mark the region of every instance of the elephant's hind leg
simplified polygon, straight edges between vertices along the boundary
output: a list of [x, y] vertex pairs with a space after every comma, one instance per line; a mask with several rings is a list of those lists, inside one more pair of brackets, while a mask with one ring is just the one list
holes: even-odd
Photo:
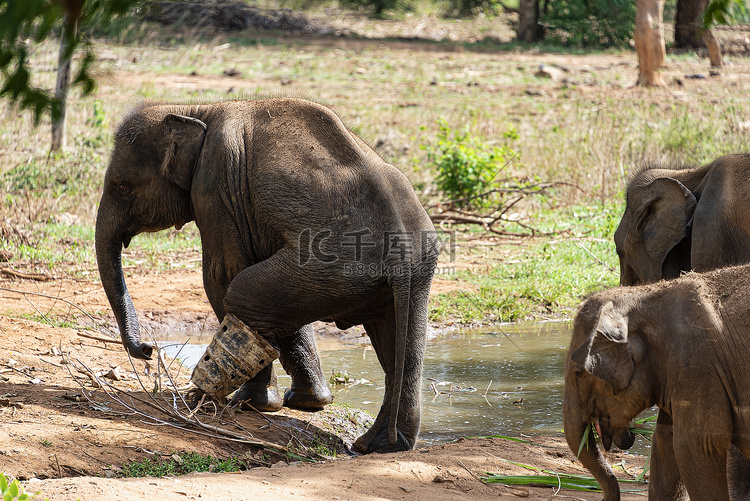
[[385, 375], [385, 393], [382, 406], [372, 427], [356, 440], [353, 446], [354, 451], [364, 454], [375, 452], [393, 452], [412, 449], [415, 444], [420, 424], [421, 394], [420, 389], [424, 343], [407, 341], [406, 363], [397, 420], [397, 444], [390, 444], [388, 438], [388, 428], [391, 411], [394, 374], [396, 325], [394, 312], [390, 311], [383, 319], [376, 322], [364, 324]]

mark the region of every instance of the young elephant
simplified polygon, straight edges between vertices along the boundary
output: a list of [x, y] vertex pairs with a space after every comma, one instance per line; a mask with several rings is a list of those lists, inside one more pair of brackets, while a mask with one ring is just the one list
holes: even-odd
[[220, 321], [229, 312], [280, 349], [280, 362], [292, 378], [291, 388], [280, 401], [272, 366], [267, 367], [240, 388], [238, 397], [263, 410], [274, 410], [284, 406], [318, 410], [332, 400], [316, 353], [311, 322], [324, 319], [346, 328], [363, 323], [385, 373], [385, 400], [372, 428], [356, 441], [354, 449], [363, 452], [412, 449], [419, 429], [421, 372], [425, 343], [428, 297], [439, 248], [434, 228], [406, 177], [353, 134], [329, 108], [300, 99], [272, 99], [200, 105], [145, 105], [131, 112], [119, 126], [97, 217], [96, 252], [102, 282], [119, 325], [124, 345], [135, 358], [149, 358], [153, 349], [140, 340], [138, 319], [122, 273], [121, 251], [135, 235], [195, 221], [202, 238], [204, 287], [210, 303]]
[[[750, 496], [750, 338], [746, 330], [750, 319], [750, 264], [701, 274], [692, 273], [676, 280], [647, 286], [619, 288], [596, 294], [582, 304], [576, 318], [565, 371], [565, 393], [563, 411], [565, 435], [570, 448], [577, 454], [587, 426], [594, 422], [606, 450], [613, 444], [624, 449], [631, 447], [634, 439], [628, 424], [641, 411], [656, 405], [659, 411], [652, 447], [649, 489], [649, 500], [684, 500], [686, 491], [692, 501], [729, 500], [731, 488], [736, 496]], [[607, 501], [620, 500], [619, 488], [613, 472], [600, 452], [591, 432], [578, 457], [601, 485]], [[728, 475], [728, 458], [733, 473]]]
[[721, 267], [750, 263], [750, 154], [724, 156], [703, 167], [678, 169], [650, 168], [638, 173], [628, 185], [625, 211], [614, 237], [620, 264], [620, 285], [640, 285], [678, 277], [684, 271], [707, 271]]

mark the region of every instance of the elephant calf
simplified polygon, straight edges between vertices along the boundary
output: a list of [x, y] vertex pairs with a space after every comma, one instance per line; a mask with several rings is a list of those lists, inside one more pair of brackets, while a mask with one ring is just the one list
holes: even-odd
[[382, 159], [344, 125], [332, 111], [316, 103], [298, 99], [271, 99], [199, 105], [143, 105], [126, 116], [116, 133], [114, 150], [106, 175], [96, 225], [96, 254], [102, 283], [118, 323], [124, 345], [133, 357], [149, 359], [153, 347], [141, 342], [137, 316], [123, 276], [120, 254], [134, 236], [196, 221], [202, 240], [204, 289], [219, 321], [229, 312], [279, 349], [281, 366], [292, 376], [291, 387], [281, 400], [272, 364], [244, 384], [234, 397], [262, 410], [278, 410], [282, 405], [303, 409], [319, 409], [332, 401], [316, 351], [311, 323], [317, 320], [335, 321], [341, 329], [363, 323], [385, 373], [385, 400], [372, 428], [356, 441], [354, 449], [364, 452], [412, 449], [419, 429], [421, 373], [425, 343], [428, 297], [439, 249], [434, 228], [405, 175]]
[[597, 447], [592, 432], [581, 448], [586, 427], [593, 423], [599, 433], [604, 448], [608, 450], [612, 444], [627, 450], [635, 441], [628, 424], [640, 412], [655, 405], [660, 408], [652, 445], [649, 491], [649, 500], [684, 500], [686, 492], [692, 501], [717, 501], [730, 499], [730, 492], [744, 500], [750, 495], [750, 336], [746, 330], [750, 319], [750, 264], [700, 274], [692, 273], [678, 279], [653, 285], [615, 289], [596, 294], [582, 304], [576, 317], [565, 370], [564, 425], [566, 440], [583, 464], [604, 488], [605, 500], [620, 500], [619, 488], [613, 472]]
[[722, 267], [750, 263], [750, 154], [724, 156], [707, 165], [696, 168], [673, 169], [649, 168], [637, 174], [628, 185], [625, 211], [614, 237], [620, 264], [620, 285], [640, 285], [675, 278], [685, 271], [706, 271]]

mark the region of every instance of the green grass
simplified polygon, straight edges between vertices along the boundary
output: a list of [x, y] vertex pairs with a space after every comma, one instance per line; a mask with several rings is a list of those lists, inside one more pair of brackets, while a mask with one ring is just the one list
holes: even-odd
[[203, 455], [192, 452], [174, 453], [170, 458], [146, 458], [140, 461], [133, 461], [122, 466], [120, 477], [161, 477], [169, 475], [185, 475], [192, 472], [206, 472], [211, 471], [217, 473], [243, 471], [257, 465], [255, 462], [237, 457], [221, 459], [208, 455]]
[[[538, 472], [538, 474], [530, 475], [504, 475], [489, 473], [480, 479], [485, 483], [498, 483], [508, 485], [517, 485], [541, 487], [549, 487], [588, 492], [601, 492], [601, 488], [596, 480], [591, 476], [571, 474], [566, 474], [553, 471], [540, 469], [533, 466], [508, 461], [512, 464], [534, 471]], [[643, 482], [639, 480], [623, 479], [617, 481], [631, 486], [638, 485], [644, 486]], [[642, 487], [637, 489], [629, 488], [621, 489], [626, 492], [642, 492], [646, 489]]]
[[[538, 229], [549, 232], [557, 232], [557, 236], [532, 239], [509, 257], [502, 259], [500, 264], [489, 269], [458, 271], [453, 279], [468, 286], [463, 289], [433, 296], [430, 305], [430, 319], [435, 322], [454, 322], [468, 324], [517, 321], [529, 318], [569, 314], [584, 296], [599, 290], [616, 286], [619, 280], [618, 264], [612, 237], [622, 211], [619, 202], [605, 205], [570, 206], [547, 211], [540, 211], [533, 221]], [[459, 247], [457, 260], [461, 260], [461, 251]]]

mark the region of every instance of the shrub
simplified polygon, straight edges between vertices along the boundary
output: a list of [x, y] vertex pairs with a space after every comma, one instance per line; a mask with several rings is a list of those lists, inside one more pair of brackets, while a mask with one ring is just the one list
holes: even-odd
[[550, 6], [540, 16], [542, 24], [548, 29], [544, 39], [560, 42], [569, 46], [582, 47], [598, 46], [605, 47], [619, 47], [628, 46], [629, 42], [633, 35], [635, 24], [635, 2], [631, 0], [560, 0], [554, 2], [550, 2]]
[[[518, 154], [508, 146], [490, 146], [479, 139], [470, 135], [468, 126], [459, 131], [452, 130], [444, 119], [439, 119], [438, 141], [434, 150], [427, 154], [428, 161], [437, 169], [436, 183], [439, 190], [458, 207], [475, 208], [486, 208], [493, 205], [492, 197], [481, 196], [496, 188], [500, 181], [499, 176], [507, 167], [508, 163]], [[516, 130], [511, 128], [503, 137], [510, 139], [518, 138]]]

